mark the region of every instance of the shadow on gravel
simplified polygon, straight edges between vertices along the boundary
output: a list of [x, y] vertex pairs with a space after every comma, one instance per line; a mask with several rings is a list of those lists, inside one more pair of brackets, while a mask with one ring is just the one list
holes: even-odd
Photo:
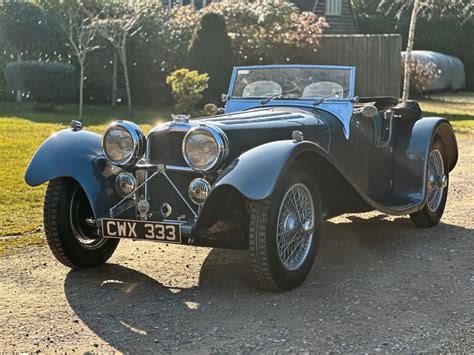
[[[306, 282], [296, 290], [279, 295], [256, 290], [248, 252], [212, 249], [202, 266], [198, 287], [183, 289], [166, 287], [147, 275], [122, 266], [110, 264], [94, 269], [68, 272], [64, 285], [67, 300], [78, 317], [103, 340], [122, 352], [187, 350], [212, 349], [213, 345], [222, 351], [224, 345], [245, 350], [258, 349], [258, 329], [265, 327], [265, 337], [296, 339], [309, 332], [316, 342], [337, 341], [339, 334], [360, 339], [370, 333], [387, 334], [387, 339], [396, 335], [399, 329], [403, 335], [410, 331], [416, 337], [416, 329], [411, 331], [412, 323], [426, 322], [417, 313], [420, 308], [432, 309], [436, 318], [440, 300], [457, 297], [464, 291], [458, 288], [454, 292], [447, 287], [452, 281], [452, 273], [435, 271], [435, 265], [441, 264], [449, 271], [452, 252], [459, 240], [472, 237], [472, 230], [444, 223], [431, 230], [415, 229], [408, 218], [398, 218], [394, 221], [386, 221], [384, 214], [368, 219], [352, 216], [344, 223], [326, 223], [316, 264]], [[433, 295], [432, 284], [444, 285], [445, 289], [439, 287]], [[234, 338], [237, 332], [241, 338]]]

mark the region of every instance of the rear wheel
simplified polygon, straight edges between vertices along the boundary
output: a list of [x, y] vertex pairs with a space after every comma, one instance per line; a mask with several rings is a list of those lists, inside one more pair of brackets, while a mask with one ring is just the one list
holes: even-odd
[[45, 197], [44, 208], [44, 223], [47, 242], [56, 259], [66, 266], [76, 269], [98, 266], [104, 264], [110, 257], [116, 248], [119, 240], [102, 238], [97, 234], [96, 227], [87, 224], [85, 220], [94, 216], [85, 192], [78, 183], [71, 179], [60, 178], [51, 181], [48, 185]]
[[276, 291], [283, 291], [297, 287], [304, 281], [312, 267], [316, 254], [319, 241], [321, 220], [321, 212], [319, 192], [314, 178], [311, 173], [303, 163], [294, 162], [275, 190], [271, 198], [261, 201], [253, 201], [249, 203], [250, 211], [249, 246], [252, 256], [254, 269], [260, 285], [267, 290]]
[[428, 228], [438, 224], [443, 214], [447, 198], [449, 183], [449, 174], [446, 150], [442, 142], [438, 140], [435, 140], [432, 146], [429, 157], [427, 174], [426, 191], [427, 196], [425, 206], [420, 211], [410, 214], [411, 221], [418, 227], [423, 228]]

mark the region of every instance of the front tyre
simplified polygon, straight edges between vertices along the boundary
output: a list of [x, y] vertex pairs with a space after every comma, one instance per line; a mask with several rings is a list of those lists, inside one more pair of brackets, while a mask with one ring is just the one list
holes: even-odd
[[291, 165], [272, 195], [270, 199], [259, 201], [250, 201], [249, 206], [250, 219], [249, 228], [249, 246], [257, 279], [261, 287], [268, 290], [279, 292], [292, 289], [300, 285], [306, 278], [314, 262], [319, 242], [321, 219], [320, 195], [314, 178], [308, 168], [302, 162], [296, 162]]
[[420, 211], [410, 214], [410, 217], [415, 226], [422, 228], [429, 228], [438, 224], [443, 214], [445, 207], [447, 198], [449, 183], [449, 176], [447, 156], [445, 147], [441, 141], [437, 139], [433, 143], [429, 157], [427, 173], [426, 191], [427, 195], [425, 206]]
[[45, 197], [44, 208], [44, 222], [46, 238], [49, 246], [56, 259], [70, 268], [77, 269], [92, 267], [104, 264], [110, 258], [117, 246], [119, 240], [103, 238], [97, 235], [96, 228], [87, 224], [85, 219], [93, 217], [93, 213], [85, 192], [78, 183], [71, 179], [59, 178], [49, 182]]

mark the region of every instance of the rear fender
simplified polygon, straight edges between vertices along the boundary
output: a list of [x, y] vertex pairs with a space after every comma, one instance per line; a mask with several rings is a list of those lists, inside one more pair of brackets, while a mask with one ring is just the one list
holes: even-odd
[[77, 181], [85, 191], [93, 210], [95, 217], [99, 218], [107, 215], [109, 207], [120, 200], [114, 189], [115, 177], [119, 169], [111, 165], [102, 153], [101, 142], [101, 135], [86, 131], [75, 131], [67, 129], [58, 132], [49, 137], [39, 148], [34, 155], [25, 173], [25, 180], [28, 185], [35, 186], [60, 177], [68, 177]]
[[440, 139], [446, 148], [449, 172], [455, 167], [458, 157], [458, 151], [456, 138], [453, 130], [448, 120], [437, 117], [425, 117], [415, 122], [411, 131], [410, 130], [406, 135], [402, 134], [405, 129], [401, 128], [400, 137], [396, 138], [394, 143], [393, 178], [394, 182], [393, 189], [393, 195], [403, 199], [409, 197], [418, 203], [418, 209], [423, 208], [426, 197], [426, 191], [425, 187], [429, 156], [434, 139]]

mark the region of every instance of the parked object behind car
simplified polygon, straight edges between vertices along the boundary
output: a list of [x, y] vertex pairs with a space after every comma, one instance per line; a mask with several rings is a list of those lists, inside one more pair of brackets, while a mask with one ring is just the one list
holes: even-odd
[[[433, 63], [436, 68], [436, 74], [428, 84], [425, 90], [425, 93], [440, 91], [458, 91], [464, 89], [466, 84], [466, 80], [464, 64], [459, 58], [449, 55], [437, 52], [420, 50], [416, 50], [411, 52], [414, 60], [424, 64]], [[406, 52], [402, 52], [402, 57], [404, 60]]]
[[393, 215], [409, 215], [417, 227], [434, 227], [441, 219], [447, 199], [450, 171], [455, 167], [458, 155], [455, 135], [448, 120], [437, 117], [422, 117], [418, 104], [413, 101], [402, 103], [396, 98], [386, 97], [358, 98], [354, 95], [355, 67], [278, 65], [234, 68], [228, 95], [224, 95], [225, 114], [191, 120], [186, 115], [175, 115], [172, 121], [156, 125], [146, 137], [138, 126], [128, 121], [115, 121], [100, 135], [89, 132], [77, 124], [72, 130], [63, 130], [50, 137], [36, 152], [26, 173], [26, 181], [31, 187], [49, 181], [45, 202], [45, 232], [51, 249], [58, 260], [69, 267], [80, 269], [105, 263], [112, 254], [120, 239], [146, 240], [189, 245], [246, 249], [251, 253], [256, 276], [261, 286], [272, 291], [290, 290], [301, 284], [310, 271], [316, 256], [323, 220], [342, 214], [376, 210]]

